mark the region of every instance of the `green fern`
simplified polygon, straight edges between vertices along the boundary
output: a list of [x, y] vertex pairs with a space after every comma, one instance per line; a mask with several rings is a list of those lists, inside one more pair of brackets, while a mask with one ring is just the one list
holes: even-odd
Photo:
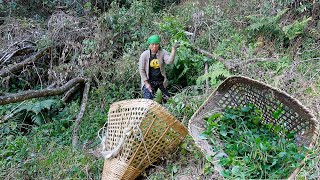
[[281, 11], [275, 16], [265, 16], [259, 17], [252, 15], [246, 17], [251, 21], [251, 23], [247, 28], [247, 30], [256, 31], [261, 31], [265, 29], [269, 29], [274, 27], [276, 26], [280, 27], [279, 26], [278, 24], [281, 18], [288, 10], [289, 9], [285, 9]]
[[288, 10], [289, 9], [285, 9], [281, 11], [275, 16], [246, 16], [249, 20], [250, 24], [246, 29], [247, 32], [249, 37], [254, 38], [261, 35], [272, 39], [276, 38], [280, 40], [284, 38], [284, 33], [281, 28], [280, 23], [280, 21], [283, 16]]
[[284, 26], [282, 29], [284, 32], [286, 36], [287, 38], [288, 36], [289, 40], [291, 40], [298, 36], [298, 35], [302, 34], [304, 29], [308, 23], [312, 18], [313, 17], [306, 18], [305, 16], [302, 21], [298, 21], [298, 20], [295, 21], [291, 24], [287, 26]]
[[197, 81], [197, 85], [199, 85], [204, 82], [208, 79], [210, 80], [210, 85], [214, 87], [215, 86], [219, 83], [221, 79], [225, 79], [221, 77], [229, 77], [231, 75], [230, 73], [224, 66], [221, 62], [217, 62], [209, 67], [209, 71], [208, 74], [205, 74], [199, 77], [198, 77]]
[[31, 118], [32, 122], [38, 125], [46, 124], [45, 123], [45, 119], [42, 113], [41, 112], [38, 114], [31, 114]]
[[48, 99], [48, 100], [39, 101], [32, 103], [34, 102], [29, 102], [20, 106], [19, 108], [13, 111], [13, 114], [17, 114], [14, 116], [16, 117], [15, 120], [19, 122], [23, 122], [26, 118], [30, 117], [33, 123], [40, 125], [44, 124], [46, 121], [44, 113], [44, 111], [49, 110], [54, 108], [58, 108], [61, 104], [60, 101], [52, 99]]

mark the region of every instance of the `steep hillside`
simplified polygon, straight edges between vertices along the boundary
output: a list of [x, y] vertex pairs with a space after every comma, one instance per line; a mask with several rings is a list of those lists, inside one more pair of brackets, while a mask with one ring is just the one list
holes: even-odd
[[[297, 0], [293, 1], [273, 0], [238, 1], [234, 0], [165, 1], [153, 0], [142, 1], [126, 0], [109, 2], [87, 1], [33, 1], [10, 1], [2, 0], [0, 4], [0, 120], [0, 176], [4, 179], [100, 179], [104, 161], [99, 153], [100, 140], [97, 134], [106, 122], [110, 104], [123, 99], [142, 98], [138, 63], [140, 55], [147, 47], [147, 38], [153, 34], [158, 34], [162, 37], [161, 47], [169, 50], [176, 41], [180, 42], [174, 64], [166, 67], [169, 80], [169, 91], [173, 96], [164, 106], [186, 126], [190, 118], [213, 90], [227, 77], [234, 75], [243, 75], [266, 83], [288, 93], [300, 101], [319, 119], [320, 115], [320, 1]], [[139, 179], [211, 179], [220, 178], [212, 165], [194, 144], [192, 139], [189, 135], [175, 153], [155, 164], [142, 173]], [[318, 179], [320, 175], [320, 147], [317, 143], [298, 176], [299, 178]]]

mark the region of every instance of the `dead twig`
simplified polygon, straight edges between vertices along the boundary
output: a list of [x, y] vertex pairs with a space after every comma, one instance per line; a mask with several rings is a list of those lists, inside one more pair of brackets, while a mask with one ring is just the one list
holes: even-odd
[[39, 78], [40, 84], [40, 88], [41, 90], [43, 86], [41, 77], [38, 71], [36, 66], [35, 65], [33, 61], [33, 66]]
[[72, 140], [72, 145], [74, 149], [77, 147], [78, 141], [78, 130], [80, 123], [85, 111], [87, 102], [88, 101], [88, 97], [90, 86], [90, 80], [88, 80], [87, 82], [86, 80], [85, 87], [83, 92], [83, 96], [80, 110], [75, 122], [74, 129], [73, 127]]

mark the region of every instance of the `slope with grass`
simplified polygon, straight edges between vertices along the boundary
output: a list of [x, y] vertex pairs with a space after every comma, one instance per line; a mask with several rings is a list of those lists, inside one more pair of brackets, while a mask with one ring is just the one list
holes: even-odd
[[[181, 42], [173, 65], [167, 66], [167, 71], [170, 82], [169, 87], [172, 97], [164, 106], [185, 125], [193, 114], [211, 92], [227, 77], [234, 75], [244, 75], [261, 81], [283, 90], [299, 100], [313, 112], [319, 121], [320, 103], [320, 34], [320, 8], [319, 1], [285, 1], [281, 0], [269, 1], [265, 0], [245, 1], [208, 0], [194, 1], [153, 0], [143, 1], [115, 1], [111, 3], [72, 1], [42, 1], [42, 7], [34, 6], [35, 0], [27, 1], [1, 1], [0, 33], [0, 99], [32, 90], [36, 93], [42, 90], [61, 90], [75, 77], [83, 77], [83, 81], [52, 96], [43, 96], [0, 106], [0, 138], [0, 178], [5, 179], [100, 179], [103, 166], [103, 161], [98, 152], [100, 141], [96, 134], [107, 120], [107, 115], [110, 104], [119, 100], [142, 97], [139, 85], [138, 60], [141, 52], [147, 48], [146, 39], [153, 34], [161, 34], [163, 48], [170, 49], [175, 41]], [[195, 146], [191, 137], [187, 137], [174, 154], [159, 162], [142, 173], [141, 179], [211, 179], [219, 177], [213, 166]], [[320, 175], [320, 148], [318, 142], [298, 176], [302, 178], [317, 179]], [[78, 140], [76, 144], [71, 144], [75, 133]], [[88, 93], [83, 93], [87, 87], [91, 87]]]

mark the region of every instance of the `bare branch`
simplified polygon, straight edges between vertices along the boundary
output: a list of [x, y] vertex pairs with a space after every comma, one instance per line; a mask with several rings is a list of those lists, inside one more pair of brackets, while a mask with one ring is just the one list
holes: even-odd
[[70, 96], [80, 88], [80, 84], [77, 84], [74, 86], [66, 92], [64, 96], [61, 100], [65, 102], [70, 98]]
[[83, 92], [83, 96], [81, 106], [79, 113], [75, 122], [74, 129], [73, 128], [72, 142], [73, 148], [77, 148], [76, 147], [78, 143], [78, 130], [80, 123], [85, 111], [87, 102], [88, 101], [88, 97], [90, 86], [90, 80], [86, 82], [85, 87]]
[[276, 58], [255, 58], [244, 60], [237, 59], [233, 60], [227, 60], [215, 54], [208, 52], [197, 47], [193, 46], [192, 48], [202, 54], [210, 58], [215, 59], [223, 63], [225, 67], [229, 70], [232, 70], [236, 68], [245, 64], [249, 64], [259, 62], [266, 62], [264, 61], [273, 62], [278, 61], [278, 59]]
[[85, 81], [85, 79], [80, 77], [78, 77], [71, 80], [64, 85], [60, 87], [54, 89], [34, 90], [25, 91], [20, 93], [5, 95], [7, 96], [0, 96], [0, 105], [3, 105], [11, 103], [20, 102], [27, 99], [31, 99], [34, 98], [51, 96], [60, 95], [62, 94], [74, 86], [79, 83], [84, 83]]
[[199, 48], [199, 47], [192, 46], [193, 49], [206, 56], [210, 58], [215, 59], [223, 63], [225, 67], [229, 70], [232, 70], [233, 68], [225, 59], [215, 54], [213, 54], [204, 50]]
[[23, 68], [27, 65], [34, 62], [44, 56], [50, 49], [51, 48], [47, 48], [42, 50], [41, 51], [34, 55], [21, 62], [6, 68], [5, 69], [0, 71], [0, 77], [4, 77]]
[[14, 56], [18, 55], [22, 55], [30, 53], [34, 51], [34, 48], [32, 47], [24, 47], [22, 48], [21, 48], [17, 50], [10, 54], [6, 53], [3, 57], [1, 57], [0, 61], [2, 66], [5, 62], [6, 62], [11, 58]]
[[243, 65], [245, 64], [249, 64], [259, 62], [275, 62], [279, 60], [276, 58], [251, 58], [253, 59], [242, 60], [238, 59], [240, 60], [234, 60], [232, 67], [233, 69]]

